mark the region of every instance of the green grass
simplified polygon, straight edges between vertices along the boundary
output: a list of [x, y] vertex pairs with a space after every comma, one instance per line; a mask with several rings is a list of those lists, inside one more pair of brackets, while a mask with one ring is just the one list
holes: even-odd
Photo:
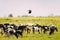
[[55, 34], [50, 36], [49, 37], [49, 32], [47, 32], [46, 34], [40, 33], [41, 34], [36, 33], [34, 34], [33, 35], [32, 30], [30, 34], [28, 34], [25, 32], [23, 33], [23, 37], [18, 36], [20, 37], [17, 39], [14, 35], [9, 37], [8, 36], [7, 38], [5, 34], [1, 35], [0, 36], [0, 40], [60, 40], [60, 17], [21, 17], [19, 18], [0, 18], [0, 23], [11, 23], [18, 24], [23, 23], [24, 24], [31, 23], [36, 24], [37, 23], [43, 25], [50, 25], [48, 24], [52, 23], [58, 28], [58, 32], [55, 31]]
[[30, 33], [32, 34], [26, 34], [26, 33], [22, 36], [24, 37], [19, 37], [18, 39], [14, 36], [6, 37], [6, 35], [0, 36], [0, 40], [60, 40], [60, 36], [59, 35], [60, 33], [56, 32], [58, 33], [56, 33], [53, 35], [49, 36], [47, 32], [47, 34], [40, 33], [42, 34], [35, 33], [35, 34]]

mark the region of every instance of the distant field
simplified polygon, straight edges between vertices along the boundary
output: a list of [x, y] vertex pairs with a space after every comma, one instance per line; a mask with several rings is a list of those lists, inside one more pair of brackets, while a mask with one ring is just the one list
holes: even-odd
[[25, 31], [22, 38], [20, 37], [17, 39], [13, 36], [8, 37], [7, 38], [5, 34], [1, 36], [0, 34], [0, 40], [60, 40], [60, 17], [24, 17], [16, 18], [18, 17], [14, 18], [16, 17], [11, 18], [11, 17], [6, 18], [4, 17], [5, 18], [0, 18], [0, 23], [9, 23], [20, 24], [20, 23], [24, 24], [31, 23], [36, 24], [37, 23], [43, 25], [50, 25], [48, 24], [52, 23], [58, 28], [58, 32], [55, 32], [55, 34], [51, 36], [49, 36], [49, 32], [46, 33], [48, 34], [42, 34], [44, 33], [38, 34], [39, 33], [33, 34], [31, 31], [31, 34], [27, 34]]

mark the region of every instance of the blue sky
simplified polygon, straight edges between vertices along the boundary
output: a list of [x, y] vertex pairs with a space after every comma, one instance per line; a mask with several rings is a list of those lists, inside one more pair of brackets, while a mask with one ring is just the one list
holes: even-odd
[[28, 10], [31, 9], [32, 11], [31, 15], [36, 16], [47, 16], [53, 13], [55, 15], [60, 15], [60, 0], [0, 0], [0, 17], [7, 16], [11, 13], [15, 16], [21, 15], [20, 16], [24, 15], [28, 15]]

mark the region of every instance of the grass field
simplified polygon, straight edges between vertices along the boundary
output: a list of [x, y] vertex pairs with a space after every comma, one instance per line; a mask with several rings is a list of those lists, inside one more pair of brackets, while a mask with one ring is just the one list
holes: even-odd
[[37, 33], [33, 34], [32, 32], [29, 34], [28, 35], [25, 31], [23, 34], [23, 37], [19, 37], [18, 39], [13, 35], [13, 36], [8, 37], [7, 38], [5, 34], [1, 35], [0, 36], [0, 40], [56, 40], [60, 40], [60, 17], [24, 17], [16, 18], [18, 17], [14, 17], [12, 18], [0, 18], [0, 23], [11, 23], [18, 24], [23, 23], [24, 24], [31, 23], [36, 24], [37, 23], [43, 25], [50, 25], [48, 24], [52, 23], [58, 28], [58, 32], [55, 31], [55, 34], [50, 36], [49, 37], [49, 32], [48, 32], [45, 34], [41, 33], [39, 34]]

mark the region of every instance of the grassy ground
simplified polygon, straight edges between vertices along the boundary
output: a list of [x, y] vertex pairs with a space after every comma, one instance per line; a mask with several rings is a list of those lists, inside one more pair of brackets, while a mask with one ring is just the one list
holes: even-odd
[[55, 31], [55, 34], [50, 36], [49, 37], [49, 32], [48, 32], [45, 34], [43, 34], [43, 32], [39, 34], [37, 33], [33, 34], [32, 32], [29, 34], [28, 35], [25, 31], [23, 34], [23, 37], [19, 37], [18, 39], [13, 35], [13, 36], [8, 37], [7, 38], [5, 34], [1, 35], [0, 36], [0, 40], [56, 40], [60, 40], [60, 17], [22, 17], [20, 18], [0, 18], [0, 23], [11, 23], [18, 24], [23, 23], [24, 24], [31, 23], [36, 24], [37, 23], [43, 25], [50, 25], [48, 24], [52, 23], [58, 28], [58, 32]]

